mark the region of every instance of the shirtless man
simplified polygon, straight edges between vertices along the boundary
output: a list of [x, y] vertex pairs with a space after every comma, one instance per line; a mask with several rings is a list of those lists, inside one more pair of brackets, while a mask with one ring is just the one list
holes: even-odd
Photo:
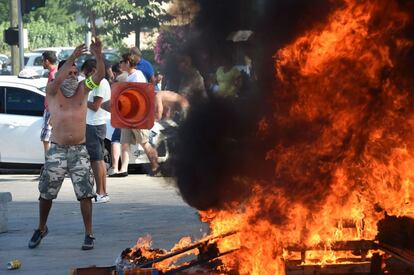
[[97, 60], [97, 70], [93, 75], [78, 83], [77, 78], [77, 69], [73, 62], [86, 50], [85, 44], [78, 46], [71, 55], [58, 70], [55, 80], [47, 85], [46, 92], [49, 110], [51, 114], [52, 136], [51, 146], [47, 154], [44, 169], [39, 182], [39, 224], [28, 244], [30, 249], [38, 246], [43, 237], [47, 235], [48, 231], [46, 223], [52, 204], [52, 200], [56, 198], [66, 173], [70, 175], [74, 188], [76, 196], [79, 201], [85, 229], [85, 239], [81, 249], [86, 250], [93, 249], [94, 243], [92, 232], [92, 204], [91, 200], [95, 195], [93, 190], [94, 180], [88, 153], [85, 143], [85, 138], [87, 103], [88, 94], [90, 90], [98, 86], [105, 74], [105, 69], [102, 54], [102, 43], [97, 37], [90, 47], [90, 50]]
[[[175, 108], [175, 111], [178, 111], [182, 113], [181, 117], [185, 118], [187, 114], [188, 110], [190, 106], [188, 101], [185, 97], [180, 95], [177, 93], [170, 91], [166, 90], [164, 91], [160, 91], [156, 93], [155, 98], [155, 108], [154, 115], [156, 120], [161, 120], [165, 118], [169, 118], [170, 109]], [[101, 108], [111, 113], [111, 99], [102, 103]]]
[[155, 98], [155, 119], [160, 120], [164, 118], [169, 118], [172, 116], [171, 113], [173, 111], [178, 111], [182, 114], [181, 117], [185, 118], [189, 107], [189, 103], [187, 99], [183, 96], [177, 93], [170, 91], [164, 90], [166, 91], [160, 91], [156, 93]]

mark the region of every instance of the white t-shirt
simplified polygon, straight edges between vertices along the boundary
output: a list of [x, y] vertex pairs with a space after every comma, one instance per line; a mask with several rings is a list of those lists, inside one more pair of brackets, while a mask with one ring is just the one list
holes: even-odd
[[[88, 99], [89, 103], [94, 101], [94, 97], [99, 97], [103, 98], [102, 102], [104, 102], [110, 100], [111, 94], [111, 90], [109, 82], [105, 79], [105, 78], [101, 80], [99, 87], [94, 89], [89, 92]], [[106, 124], [106, 120], [110, 117], [110, 113], [106, 111], [101, 108], [99, 108], [96, 112], [88, 108], [87, 110], [86, 123], [89, 125], [101, 125]]]
[[137, 70], [135, 71], [127, 77], [126, 82], [135, 82], [146, 83], [147, 81], [144, 75], [141, 70]]

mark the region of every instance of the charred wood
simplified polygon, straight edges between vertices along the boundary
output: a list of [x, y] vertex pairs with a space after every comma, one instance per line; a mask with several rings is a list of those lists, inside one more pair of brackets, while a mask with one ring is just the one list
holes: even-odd
[[378, 228], [378, 233], [376, 239], [381, 243], [390, 245], [396, 248], [408, 249], [414, 252], [414, 219], [407, 217], [402, 217], [390, 216], [386, 215], [384, 219], [378, 222], [377, 226]]
[[286, 266], [285, 270], [287, 275], [313, 275], [318, 274], [329, 275], [340, 274], [344, 275], [345, 274], [366, 275], [370, 274], [370, 270], [371, 264], [370, 262], [362, 262], [364, 263], [343, 264], [323, 265], [325, 266], [317, 265], [310, 265], [290, 266]]
[[193, 267], [196, 266], [206, 264], [209, 262], [226, 255], [234, 252], [238, 250], [239, 249], [235, 249], [233, 250], [228, 251], [221, 253], [220, 253], [217, 255], [212, 255], [209, 257], [204, 257], [185, 263], [182, 265], [174, 269], [172, 269], [164, 273], [164, 275], [181, 274], [182, 274], [183, 271]]
[[382, 267], [383, 261], [383, 257], [378, 253], [374, 253], [371, 259], [371, 265], [370, 274], [373, 275], [384, 275], [384, 273]]
[[358, 240], [354, 241], [340, 241], [334, 242], [329, 245], [325, 243], [320, 243], [316, 245], [312, 246], [294, 245], [286, 247], [288, 251], [292, 251], [293, 252], [295, 251], [299, 252], [317, 250], [323, 250], [344, 251], [348, 250], [353, 251], [366, 251], [372, 249], [373, 249], [374, 245], [372, 240]]
[[154, 259], [143, 262], [138, 266], [141, 267], [150, 267], [155, 263], [160, 262], [164, 260], [178, 255], [197, 248], [202, 252], [203, 251], [203, 247], [207, 247], [210, 242], [215, 242], [220, 239], [233, 235], [237, 233], [236, 231], [232, 231], [217, 236], [213, 236], [201, 241], [189, 246], [183, 248], [156, 258]]
[[377, 244], [378, 248], [396, 258], [411, 266], [412, 267], [414, 267], [414, 252], [410, 250], [406, 249], [397, 248], [387, 244], [381, 243]]

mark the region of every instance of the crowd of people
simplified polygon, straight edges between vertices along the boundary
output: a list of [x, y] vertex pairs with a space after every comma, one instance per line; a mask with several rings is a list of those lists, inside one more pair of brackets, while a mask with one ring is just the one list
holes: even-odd
[[134, 47], [123, 54], [119, 64], [111, 65], [105, 63], [102, 56], [102, 43], [97, 36], [90, 46], [90, 52], [94, 55], [93, 59], [86, 60], [79, 71], [74, 61], [86, 51], [85, 45], [78, 46], [69, 58], [56, 64], [57, 59], [53, 51], [43, 52], [43, 65], [49, 72], [41, 134], [40, 138], [43, 144], [45, 156], [45, 162], [39, 178], [39, 224], [29, 242], [29, 248], [35, 248], [48, 233], [47, 220], [53, 201], [57, 196], [65, 176], [69, 175], [72, 181], [77, 199], [79, 200], [85, 229], [85, 237], [82, 249], [86, 250], [93, 249], [94, 243], [92, 228], [92, 202], [103, 203], [111, 201], [106, 186], [106, 177], [128, 177], [129, 152], [131, 144], [140, 144], [152, 165], [148, 175], [155, 176], [160, 175], [157, 151], [151, 143], [151, 131], [147, 129], [114, 129], [111, 140], [111, 166], [108, 171], [104, 159], [106, 130], [106, 122], [110, 118], [111, 94], [111, 85], [115, 82], [123, 82], [150, 83], [154, 85], [155, 97], [154, 107], [156, 120], [172, 119], [178, 116], [180, 120], [185, 119], [191, 104], [205, 100], [210, 96], [229, 97], [239, 97], [247, 77], [251, 80], [254, 76], [249, 65], [238, 68], [224, 57], [222, 65], [217, 67], [216, 71], [204, 77], [196, 67], [190, 55], [180, 54], [176, 55], [175, 73], [179, 75], [178, 79], [155, 71], [150, 62], [144, 59], [139, 49]]
[[[85, 230], [85, 238], [81, 249], [88, 250], [94, 247], [94, 239], [92, 231], [92, 202], [101, 203], [110, 201], [106, 186], [107, 169], [104, 160], [104, 142], [106, 135], [106, 122], [110, 115], [111, 84], [115, 82], [127, 82], [152, 83], [157, 91], [154, 104], [157, 120], [163, 119], [165, 114], [170, 113], [175, 104], [183, 112], [189, 108], [189, 104], [185, 97], [171, 91], [160, 91], [160, 82], [163, 77], [159, 74], [155, 74], [151, 64], [143, 58], [140, 51], [135, 47], [123, 54], [120, 63], [112, 66], [105, 64], [102, 55], [102, 42], [96, 37], [94, 42], [89, 46], [94, 58], [85, 61], [79, 72], [75, 64], [75, 60], [86, 51], [85, 45], [78, 46], [69, 58], [58, 63], [54, 52], [45, 51], [42, 56], [44, 68], [49, 70], [49, 76], [46, 91], [45, 108], [40, 139], [43, 144], [45, 155], [45, 162], [39, 178], [39, 222], [38, 226], [29, 242], [29, 248], [35, 248], [48, 233], [47, 220], [53, 201], [57, 196], [66, 174], [71, 178], [76, 196], [80, 203]], [[160, 167], [156, 150], [149, 141], [149, 129], [115, 129], [112, 136], [112, 166], [108, 172], [108, 176], [119, 177], [128, 176], [129, 148], [132, 144], [141, 144], [151, 163], [150, 176], [160, 176]], [[122, 166], [118, 165], [121, 160]]]

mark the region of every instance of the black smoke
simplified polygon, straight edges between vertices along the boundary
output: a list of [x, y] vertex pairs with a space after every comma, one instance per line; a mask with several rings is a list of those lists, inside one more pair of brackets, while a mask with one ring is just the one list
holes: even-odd
[[[329, 14], [345, 3], [340, 1], [274, 0], [226, 0], [198, 0], [201, 9], [193, 27], [196, 31], [183, 50], [192, 56], [195, 64], [205, 77], [207, 72], [213, 72], [228, 54], [241, 49], [252, 57], [257, 75], [257, 79], [249, 92], [236, 99], [211, 98], [204, 102], [193, 105], [187, 119], [179, 130], [177, 148], [173, 155], [176, 183], [184, 200], [197, 209], [220, 208], [227, 207], [230, 202], [241, 201], [252, 192], [250, 184], [258, 180], [271, 189], [272, 185], [284, 183], [283, 188], [293, 197], [301, 197], [310, 205], [322, 200], [329, 190], [336, 164], [349, 161], [350, 148], [357, 148], [352, 157], [357, 164], [368, 147], [369, 122], [380, 121], [384, 115], [379, 111], [390, 107], [384, 103], [390, 99], [385, 93], [385, 83], [390, 80], [402, 95], [408, 90], [407, 103], [399, 111], [401, 116], [410, 114], [414, 94], [412, 90], [414, 79], [414, 47], [406, 47], [403, 52], [396, 51], [395, 41], [414, 41], [414, 1], [404, 0], [393, 2], [401, 11], [410, 12], [411, 20], [405, 28], [394, 34], [384, 34], [385, 40], [379, 41], [390, 48], [395, 65], [391, 68], [385, 66], [381, 76], [381, 85], [372, 87], [366, 83], [356, 89], [360, 92], [367, 91], [359, 103], [354, 96], [348, 101], [361, 106], [366, 103], [366, 108], [361, 112], [358, 127], [350, 127], [345, 135], [341, 136], [337, 145], [324, 155], [316, 152], [314, 157], [292, 159], [292, 163], [281, 161], [281, 166], [276, 156], [270, 160], [266, 158], [268, 152], [278, 146], [281, 152], [300, 146], [304, 148], [317, 142], [324, 130], [331, 122], [328, 117], [320, 117], [311, 122], [289, 119], [289, 108], [298, 100], [294, 85], [282, 87], [286, 95], [277, 95], [280, 85], [275, 77], [273, 57], [278, 50], [309, 30], [324, 24]], [[342, 66], [347, 80], [351, 85], [360, 75], [354, 69], [358, 62], [354, 60], [337, 60], [329, 66]], [[387, 25], [387, 6], [381, 6], [370, 22], [372, 30], [381, 30], [383, 24]], [[254, 35], [248, 42], [234, 43], [227, 40], [229, 33], [241, 29], [254, 31]], [[270, 119], [266, 136], [258, 134], [259, 123], [263, 117]], [[335, 87], [345, 94], [349, 92], [338, 82]], [[289, 122], [280, 124], [275, 117], [282, 117]], [[350, 106], [341, 106], [333, 108], [340, 112]], [[394, 118], [390, 117], [396, 125], [403, 123]], [[293, 175], [289, 166], [297, 168]], [[361, 183], [356, 179], [352, 184], [356, 186]], [[276, 175], [275, 165], [280, 165]], [[357, 172], [353, 178], [360, 178]]]
[[[329, 12], [334, 8], [329, 1], [323, 0], [310, 1], [304, 0], [287, 0], [283, 1], [271, 0], [198, 0], [201, 9], [194, 23], [197, 34], [184, 48], [192, 56], [195, 64], [204, 76], [214, 71], [227, 55], [233, 51], [241, 50], [252, 57], [257, 79], [250, 88], [249, 92], [236, 99], [212, 98], [204, 102], [193, 105], [187, 119], [179, 129], [177, 148], [173, 156], [173, 164], [175, 171], [176, 183], [183, 198], [188, 204], [198, 209], [220, 208], [227, 207], [232, 201], [241, 201], [250, 194], [253, 179], [273, 184], [275, 162], [265, 160], [266, 153], [275, 143], [273, 138], [289, 140], [289, 133], [293, 133], [290, 142], [295, 142], [294, 138], [304, 139], [317, 134], [317, 129], [309, 129], [307, 136], [297, 135], [310, 125], [293, 125], [284, 132], [266, 137], [259, 137], [258, 132], [260, 118], [272, 112], [269, 103], [269, 97], [274, 88], [275, 81], [272, 57], [278, 49], [315, 24], [324, 20]], [[251, 30], [255, 33], [249, 41], [236, 43], [227, 41], [228, 34], [238, 30]]]

